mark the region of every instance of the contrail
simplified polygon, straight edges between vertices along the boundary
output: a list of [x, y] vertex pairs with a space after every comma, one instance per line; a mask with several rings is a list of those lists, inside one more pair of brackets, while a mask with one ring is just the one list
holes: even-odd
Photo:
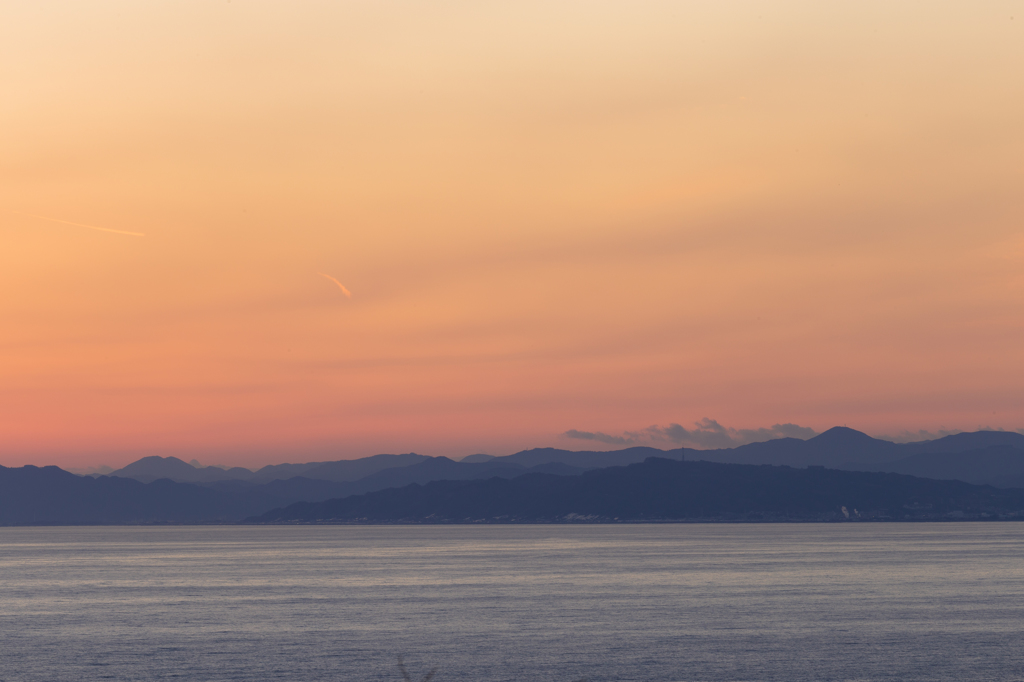
[[351, 293], [343, 284], [333, 277], [329, 275], [322, 273], [317, 273], [324, 277], [336, 284], [347, 298], [351, 298]]
[[140, 237], [145, 236], [145, 233], [132, 232], [84, 224], [68, 221], [32, 214], [24, 213], [16, 211], [11, 212], [21, 215], [54, 222], [70, 225], [83, 227], [95, 230]]

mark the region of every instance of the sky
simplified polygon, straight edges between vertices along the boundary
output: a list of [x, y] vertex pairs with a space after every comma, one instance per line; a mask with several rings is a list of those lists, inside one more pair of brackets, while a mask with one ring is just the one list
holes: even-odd
[[500, 2], [23, 1], [0, 5], [0, 456], [0, 464], [122, 465], [150, 453], [242, 466], [413, 451], [433, 455], [504, 454], [531, 447], [707, 446], [791, 434], [803, 437], [839, 424], [904, 440], [981, 427], [1019, 430], [1024, 422], [1024, 2]]

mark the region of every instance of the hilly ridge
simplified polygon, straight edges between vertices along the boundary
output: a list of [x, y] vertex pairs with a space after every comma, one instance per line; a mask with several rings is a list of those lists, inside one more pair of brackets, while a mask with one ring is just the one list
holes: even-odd
[[570, 477], [534, 473], [515, 478], [468, 481], [438, 481], [315, 503], [299, 503], [248, 519], [248, 523], [546, 523], [569, 522], [739, 521], [929, 520], [975, 518], [1024, 518], [1024, 489], [1005, 490], [953, 481], [937, 481], [887, 473], [852, 472], [814, 467], [803, 469], [780, 466], [677, 461], [652, 457], [639, 464], [598, 469]]
[[[554, 519], [544, 510], [558, 505], [544, 498], [546, 487], [531, 487], [524, 482], [545, 480], [573, 500], [578, 486], [619, 476], [642, 488], [621, 489], [609, 484], [606, 495], [656, 498], [660, 483], [635, 475], [633, 467], [650, 469], [652, 460], [685, 465], [690, 473], [705, 472], [707, 488], [734, 506], [718, 510], [728, 519], [744, 513], [791, 514], [793, 519], [827, 519], [839, 512], [816, 507], [814, 491], [799, 492], [799, 485], [857, 481], [856, 475], [897, 476], [905, 493], [915, 486], [956, 484], [994, 485], [1013, 497], [1012, 487], [1024, 488], [1024, 435], [1004, 432], [963, 433], [927, 442], [899, 444], [871, 437], [841, 426], [806, 440], [786, 438], [719, 450], [632, 448], [610, 451], [575, 451], [541, 447], [504, 456], [474, 455], [461, 461], [412, 453], [377, 455], [356, 460], [271, 465], [256, 471], [195, 466], [173, 457], [145, 457], [108, 476], [81, 477], [54, 467], [0, 468], [0, 525], [156, 523], [231, 523], [297, 505], [358, 505], [386, 499], [395, 509], [368, 508], [366, 519], [454, 519], [455, 506], [428, 513], [410, 503], [427, 501], [425, 490], [443, 490], [445, 494], [499, 496], [515, 490], [526, 497], [508, 507], [510, 519]], [[750, 484], [758, 478], [766, 486], [782, 486], [811, 506], [798, 513], [774, 507], [747, 509], [744, 501], [767, 500], [765, 490]], [[564, 513], [611, 519], [593, 498], [585, 506]], [[858, 508], [868, 518], [897, 518], [891, 505], [883, 515]], [[464, 509], [467, 515], [489, 518], [486, 505], [478, 510]], [[638, 520], [651, 518], [651, 511], [635, 507]], [[935, 497], [926, 509], [940, 509], [944, 503]], [[915, 506], [914, 518], [940, 518], [924, 514]], [[364, 518], [344, 512], [338, 519]], [[690, 483], [679, 480], [680, 492]], [[662, 471], [676, 476], [677, 470], [669, 468]], [[463, 504], [454, 498], [444, 504]]]
[[[1024, 435], [1011, 432], [982, 431], [956, 434], [930, 441], [899, 444], [875, 438], [846, 427], [836, 427], [809, 439], [782, 438], [718, 450], [675, 449], [667, 451], [649, 447], [635, 447], [611, 451], [575, 451], [552, 448], [536, 448], [504, 456], [474, 455], [459, 461], [410, 453], [396, 455], [384, 454], [353, 460], [270, 465], [255, 471], [239, 469], [196, 468], [176, 458], [147, 457], [110, 474], [150, 482], [161, 478], [210, 485], [235, 480], [262, 486], [273, 481], [298, 478], [348, 484], [337, 488], [338, 495], [354, 494], [430, 480], [459, 480], [491, 475], [507, 477], [517, 475], [537, 466], [562, 466], [556, 473], [571, 474], [597, 468], [638, 463], [651, 456], [723, 463], [786, 465], [795, 467], [820, 466], [850, 470], [901, 472], [928, 478], [949, 478], [1004, 487], [1024, 486], [1024, 472], [1012, 453], [1024, 451]], [[994, 459], [990, 449], [1000, 447], [1004, 454]]]

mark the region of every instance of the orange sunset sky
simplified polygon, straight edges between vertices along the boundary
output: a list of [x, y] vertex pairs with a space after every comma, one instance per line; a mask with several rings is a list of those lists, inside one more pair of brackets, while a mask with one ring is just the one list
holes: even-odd
[[738, 443], [768, 433], [821, 431], [837, 424], [904, 439], [960, 429], [1024, 427], [1024, 2], [488, 2], [12, 1], [0, 12], [0, 464], [120, 465], [151, 453], [245, 466], [413, 451], [434, 455], [503, 454], [530, 447], [607, 448], [620, 444], [707, 445], [712, 432]]

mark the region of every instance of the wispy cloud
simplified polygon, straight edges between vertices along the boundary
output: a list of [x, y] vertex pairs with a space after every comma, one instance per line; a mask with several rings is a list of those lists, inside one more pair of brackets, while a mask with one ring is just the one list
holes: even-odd
[[341, 291], [347, 298], [351, 298], [351, 292], [339, 281], [333, 277], [324, 273], [317, 273], [320, 275], [331, 281], [339, 287]]
[[14, 211], [16, 214], [48, 221], [69, 225], [87, 228], [94, 230], [132, 236], [142, 237], [146, 235], [143, 233], [121, 230], [79, 223], [33, 214], [25, 213]]
[[630, 445], [670, 443], [675, 445], [702, 449], [728, 448], [753, 442], [757, 442], [786, 437], [806, 439], [818, 434], [814, 429], [789, 423], [754, 429], [738, 429], [725, 427], [713, 419], [705, 418], [688, 428], [674, 422], [666, 426], [651, 426], [639, 431], [627, 431], [620, 435], [613, 435], [600, 432], [591, 432], [572, 429], [562, 434], [565, 438], [594, 441], [612, 445]]

